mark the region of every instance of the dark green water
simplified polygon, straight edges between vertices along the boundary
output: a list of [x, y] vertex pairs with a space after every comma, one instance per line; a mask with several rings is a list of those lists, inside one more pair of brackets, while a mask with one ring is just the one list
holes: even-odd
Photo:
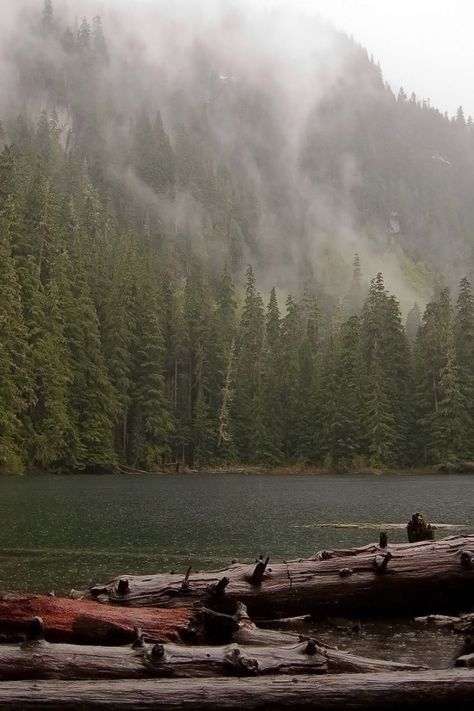
[[[4, 478], [0, 480], [0, 589], [46, 592], [53, 590], [58, 593], [80, 588], [122, 573], [143, 573], [186, 569], [190, 565], [197, 569], [225, 567], [232, 559], [251, 560], [261, 553], [270, 555], [273, 560], [307, 556], [322, 548], [352, 546], [371, 542], [378, 537], [378, 529], [319, 528], [319, 524], [362, 522], [406, 522], [414, 510], [420, 510], [432, 521], [474, 527], [474, 477], [458, 475], [406, 476], [309, 476], [207, 475], [143, 476], [132, 475], [119, 477], [105, 476]], [[406, 539], [403, 529], [389, 532], [392, 542]], [[455, 531], [447, 530], [437, 535], [447, 535]]]

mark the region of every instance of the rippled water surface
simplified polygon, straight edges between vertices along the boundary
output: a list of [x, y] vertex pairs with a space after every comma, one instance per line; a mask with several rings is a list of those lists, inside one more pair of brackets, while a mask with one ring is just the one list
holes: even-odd
[[[0, 485], [0, 589], [62, 592], [107, 579], [119, 573], [146, 573], [160, 571], [213, 568], [227, 565], [232, 559], [251, 560], [261, 553], [270, 555], [273, 560], [307, 556], [322, 548], [352, 546], [371, 542], [378, 537], [379, 523], [405, 523], [415, 510], [421, 510], [430, 521], [474, 528], [474, 477], [458, 475], [401, 476], [249, 475], [216, 475], [142, 476], [91, 476], [2, 478]], [[391, 541], [404, 541], [404, 529], [393, 529], [389, 531]], [[372, 528], [337, 527], [341, 524], [369, 524]], [[456, 529], [448, 529], [437, 535], [447, 535]]]

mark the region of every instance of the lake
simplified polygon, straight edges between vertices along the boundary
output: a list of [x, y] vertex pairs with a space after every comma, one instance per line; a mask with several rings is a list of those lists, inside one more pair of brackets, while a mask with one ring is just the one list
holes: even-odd
[[[229, 564], [232, 559], [252, 561], [259, 554], [270, 555], [273, 560], [308, 556], [321, 549], [362, 545], [378, 539], [379, 523], [406, 523], [413, 512], [419, 509], [430, 521], [474, 528], [474, 478], [467, 475], [293, 475], [190, 474], [161, 476], [37, 476], [0, 479], [0, 590], [14, 590], [63, 593], [107, 580], [120, 573], [147, 573], [172, 570], [185, 572], [190, 564], [196, 569], [215, 569]], [[406, 541], [405, 530], [389, 530], [389, 540]], [[337, 524], [372, 524], [373, 528], [338, 528]], [[456, 532], [456, 528], [437, 532], [438, 537]]]

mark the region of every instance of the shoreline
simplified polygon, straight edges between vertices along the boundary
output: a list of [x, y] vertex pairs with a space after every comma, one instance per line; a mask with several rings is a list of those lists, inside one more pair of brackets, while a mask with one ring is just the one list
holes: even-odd
[[474, 475], [474, 463], [468, 462], [446, 467], [433, 465], [416, 467], [388, 467], [384, 468], [368, 467], [361, 467], [350, 469], [331, 469], [326, 467], [287, 465], [283, 465], [272, 467], [245, 465], [233, 465], [213, 467], [203, 467], [191, 468], [186, 466], [180, 467], [177, 472], [175, 465], [155, 471], [147, 471], [126, 466], [120, 465], [117, 469], [89, 471], [35, 471], [18, 474], [2, 474], [6, 477], [37, 477], [53, 475], [58, 476], [123, 476], [127, 475], [158, 476], [173, 476], [192, 475], [197, 477], [203, 475], [228, 476], [242, 475], [249, 476], [305, 476], [309, 477], [326, 476], [355, 476], [420, 476], [437, 475], [441, 476], [458, 475]]

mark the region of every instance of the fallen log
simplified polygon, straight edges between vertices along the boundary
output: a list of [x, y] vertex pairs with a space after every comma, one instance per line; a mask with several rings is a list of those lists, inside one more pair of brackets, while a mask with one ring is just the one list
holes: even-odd
[[202, 615], [200, 611], [189, 608], [145, 609], [133, 609], [100, 605], [92, 600], [73, 600], [48, 596], [32, 595], [0, 594], [0, 641], [20, 641], [28, 637], [32, 618], [42, 617], [45, 630], [45, 638], [52, 642], [90, 643], [94, 644], [115, 645], [130, 643], [135, 639], [134, 628], [139, 626], [151, 639], [164, 642], [181, 640], [199, 642], [204, 636]]
[[60, 644], [51, 644], [43, 640], [37, 640], [16, 645], [0, 645], [0, 680], [38, 679], [130, 679], [152, 677], [194, 678], [199, 677], [281, 675], [321, 674], [327, 672], [327, 662], [310, 640], [287, 647], [253, 647], [249, 649], [236, 644], [223, 647], [189, 647], [172, 644], [147, 645], [141, 639], [131, 647], [112, 647]]
[[414, 619], [415, 624], [422, 626], [430, 626], [442, 629], [448, 629], [458, 633], [463, 633], [467, 631], [470, 625], [474, 623], [474, 613], [469, 613], [458, 616], [454, 616], [434, 614], [426, 616], [418, 617]]
[[225, 709], [229, 711], [261, 711], [266, 708], [275, 711], [342, 711], [412, 709], [419, 711], [427, 709], [466, 711], [471, 709], [474, 696], [474, 675], [471, 670], [456, 669], [447, 671], [401, 672], [370, 674], [327, 676], [290, 676], [244, 679], [187, 679], [91, 681], [28, 681], [6, 682], [0, 684], [0, 708], [4, 711], [28, 711], [32, 709], [44, 711], [85, 711], [111, 709], [118, 711], [142, 710], [167, 711], [178, 709], [182, 711], [209, 711]]
[[[326, 659], [329, 673], [342, 673], [349, 672], [354, 673], [400, 671], [414, 671], [426, 669], [426, 666], [408, 664], [384, 660], [361, 657], [339, 649], [320, 644], [317, 640], [311, 639], [315, 646], [316, 651]], [[308, 636], [282, 631], [258, 628], [249, 617], [244, 604], [239, 604], [234, 617], [237, 628], [233, 635], [233, 641], [248, 647], [261, 645], [272, 646], [290, 645], [310, 639]]]
[[474, 590], [474, 535], [446, 538], [438, 542], [426, 541], [413, 544], [374, 545], [351, 551], [322, 551], [310, 560], [297, 560], [271, 565], [262, 559], [251, 565], [236, 563], [220, 571], [204, 573], [187, 573], [186, 577], [174, 574], [143, 576], [124, 575], [104, 585], [94, 585], [87, 594], [101, 602], [125, 606], [191, 606], [198, 602], [211, 609], [231, 613], [239, 600], [246, 604], [252, 617], [257, 619], [286, 617], [308, 614], [318, 617], [332, 614], [354, 616], [392, 615], [396, 613], [422, 614], [446, 609], [454, 605], [458, 608], [471, 603]]

